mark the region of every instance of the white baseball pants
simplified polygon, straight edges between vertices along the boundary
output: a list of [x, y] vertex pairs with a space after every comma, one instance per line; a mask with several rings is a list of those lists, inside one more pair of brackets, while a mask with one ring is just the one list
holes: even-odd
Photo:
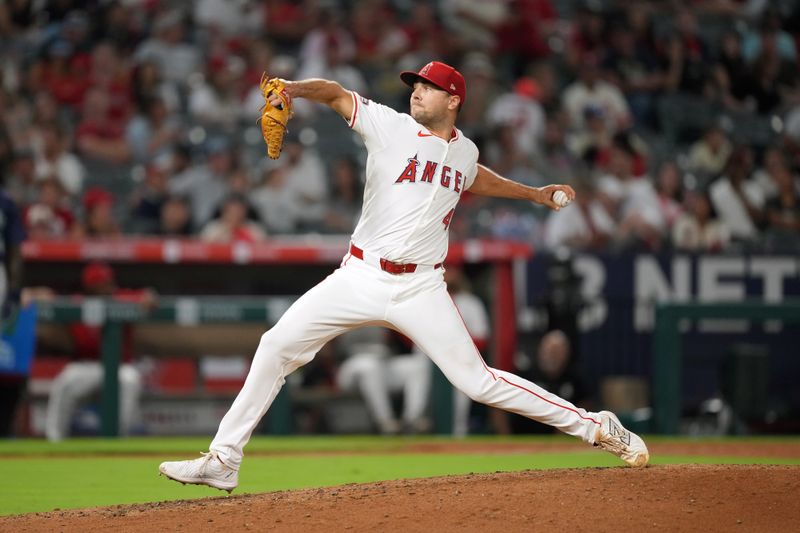
[[365, 261], [347, 255], [341, 267], [298, 299], [272, 328], [263, 335], [242, 389], [222, 420], [210, 447], [229, 467], [240, 468], [244, 447], [291, 372], [311, 361], [324, 344], [348, 330], [369, 325], [392, 328], [407, 336], [438, 366], [453, 385], [475, 401], [516, 413], [555, 427], [566, 433], [593, 444], [600, 419], [596, 414], [585, 411], [532, 383], [513, 374], [488, 367], [475, 346], [446, 288], [442, 270], [420, 265], [416, 272], [393, 275], [381, 270], [376, 259], [365, 252]]
[[388, 356], [383, 356], [370, 353], [355, 353], [346, 359], [342, 364], [337, 375], [337, 383], [341, 389], [359, 391], [363, 397], [372, 417], [384, 434], [400, 428], [392, 407], [390, 394], [399, 391], [403, 392], [403, 406], [402, 421], [410, 425], [417, 423], [423, 418], [430, 394], [432, 373], [429, 360], [424, 354], [418, 353]]
[[[51, 441], [59, 441], [68, 437], [71, 420], [80, 404], [102, 388], [104, 372], [103, 364], [98, 361], [69, 362], [53, 381], [46, 409], [45, 432], [47, 439]], [[118, 371], [120, 390], [120, 411], [119, 426], [121, 435], [130, 435], [131, 429], [140, 417], [140, 399], [142, 388], [142, 378], [137, 368], [130, 364], [121, 364]]]

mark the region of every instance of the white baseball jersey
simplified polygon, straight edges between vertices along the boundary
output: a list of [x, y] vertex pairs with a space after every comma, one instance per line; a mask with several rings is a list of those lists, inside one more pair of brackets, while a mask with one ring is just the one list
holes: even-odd
[[478, 148], [456, 128], [449, 142], [433, 134], [407, 114], [401, 113], [352, 92], [354, 105], [350, 126], [363, 137], [368, 153], [364, 197], [361, 217], [352, 236], [353, 243], [360, 248], [394, 262], [432, 265], [444, 261], [447, 254], [449, 223], [461, 194], [472, 185], [477, 173]]

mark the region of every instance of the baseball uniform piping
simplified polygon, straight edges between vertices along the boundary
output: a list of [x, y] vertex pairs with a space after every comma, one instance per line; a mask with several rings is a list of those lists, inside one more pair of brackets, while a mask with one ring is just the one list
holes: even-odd
[[[492, 377], [495, 381], [500, 380], [514, 387], [521, 389], [550, 404], [563, 409], [573, 412], [580, 418], [584, 420], [588, 420], [599, 426], [600, 422], [590, 417], [583, 416], [575, 409], [559, 404], [548, 399], [523, 386], [514, 383], [501, 376], [497, 376], [486, 363], [478, 350], [478, 356], [484, 368]], [[448, 295], [465, 328], [466, 328], [466, 324], [460, 311], [448, 293]]]
[[349, 126], [351, 129], [354, 127], [358, 110], [358, 100], [356, 91], [351, 91], [351, 95], [353, 100], [354, 105], [351, 120], [350, 118]]

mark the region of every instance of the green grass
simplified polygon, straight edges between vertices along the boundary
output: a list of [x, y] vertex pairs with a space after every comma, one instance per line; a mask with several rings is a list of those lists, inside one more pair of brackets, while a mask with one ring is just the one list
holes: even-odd
[[[73, 440], [57, 444], [36, 440], [2, 441], [0, 448], [0, 515], [106, 505], [215, 496], [225, 494], [206, 487], [183, 486], [157, 475], [157, 466], [162, 460], [194, 457], [208, 446], [208, 438], [139, 438], [113, 440], [95, 439]], [[410, 444], [454, 442], [446, 438], [314, 437], [296, 438], [269, 438], [259, 437], [249, 443], [237, 494], [325, 486], [392, 479], [532, 469], [619, 466], [620, 462], [611, 455], [589, 449], [565, 452], [489, 454], [481, 453], [434, 454], [401, 453]], [[656, 456], [653, 462], [657, 464], [692, 463], [743, 464], [763, 463], [800, 465], [800, 459], [743, 457]], [[571, 444], [572, 438], [548, 437], [477, 437], [468, 439], [466, 443], [517, 441], [523, 443], [562, 441]], [[799, 439], [780, 439], [780, 441], [800, 445]], [[749, 440], [753, 442], [775, 442], [775, 439]], [[667, 440], [655, 438], [648, 441], [657, 442]]]
[[[52, 443], [42, 439], [20, 439], [0, 440], [0, 461], [4, 456], [93, 455], [103, 455], [156, 454], [162, 456], [177, 453], [195, 454], [208, 448], [210, 436], [195, 437], [138, 437], [114, 439], [94, 438], [76, 438], [57, 443]], [[246, 453], [277, 453], [350, 452], [365, 453], [392, 452], [405, 449], [410, 445], [418, 444], [455, 443], [461, 442], [448, 436], [384, 437], [369, 435], [348, 436], [305, 436], [299, 437], [255, 436], [247, 445]], [[736, 444], [781, 443], [800, 446], [800, 437], [773, 436], [769, 437], [721, 437], [681, 438], [647, 435], [647, 442], [655, 444], [663, 442]], [[517, 435], [513, 436], [471, 436], [463, 441], [467, 444], [478, 443], [553, 443], [576, 444], [576, 439], [563, 435]]]

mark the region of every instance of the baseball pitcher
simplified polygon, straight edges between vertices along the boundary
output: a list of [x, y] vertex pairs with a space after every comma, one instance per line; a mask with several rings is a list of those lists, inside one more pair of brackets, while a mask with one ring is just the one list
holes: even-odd
[[244, 447], [291, 372], [308, 363], [325, 343], [349, 330], [371, 324], [391, 328], [407, 336], [438, 366], [453, 385], [475, 401], [516, 413], [549, 425], [617, 455], [631, 466], [646, 466], [650, 455], [642, 439], [624, 428], [611, 412], [588, 412], [515, 375], [489, 367], [482, 358], [447, 291], [442, 266], [448, 250], [448, 231], [455, 208], [463, 192], [528, 201], [558, 210], [567, 205], [576, 194], [568, 185], [550, 185], [540, 188], [526, 186], [504, 178], [478, 162], [478, 149], [454, 124], [467, 95], [464, 78], [455, 68], [440, 62], [430, 62], [418, 72], [402, 71], [401, 80], [414, 89], [410, 98], [410, 114], [401, 113], [343, 88], [338, 83], [321, 79], [298, 81], [271, 80], [265, 85], [265, 116], [277, 109], [282, 114], [263, 126], [270, 156], [278, 156], [287, 118], [291, 116], [291, 98], [304, 98], [332, 107], [364, 140], [368, 153], [362, 214], [340, 267], [300, 298], [261, 339], [243, 388], [222, 420], [208, 452], [193, 460], [161, 463], [159, 472], [182, 483], [203, 484], [231, 492], [237, 485]]

